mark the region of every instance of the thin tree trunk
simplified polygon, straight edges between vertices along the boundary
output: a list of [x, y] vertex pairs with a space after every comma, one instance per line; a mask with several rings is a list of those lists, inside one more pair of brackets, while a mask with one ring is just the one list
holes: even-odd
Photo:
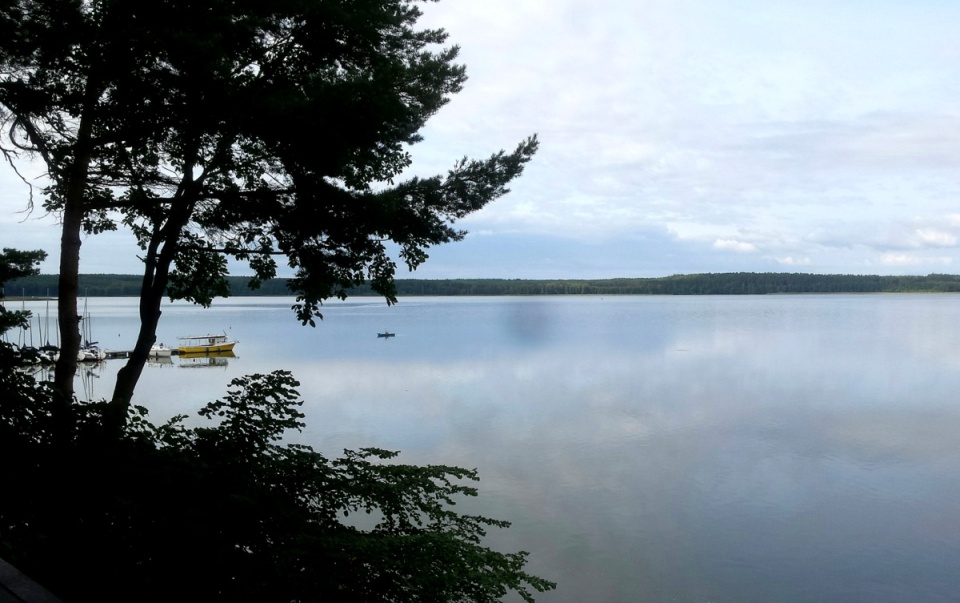
[[150, 349], [156, 340], [156, 330], [162, 312], [160, 308], [169, 278], [169, 270], [178, 248], [178, 238], [192, 215], [193, 207], [191, 203], [183, 202], [171, 209], [171, 215], [164, 227], [155, 231], [147, 250], [144, 272], [141, 288], [139, 309], [140, 327], [136, 344], [124, 367], [119, 369], [111, 403], [111, 415], [116, 427], [121, 427], [125, 423], [127, 410], [132, 402], [133, 394], [149, 355]]
[[80, 323], [77, 304], [80, 239], [80, 233], [83, 213], [79, 203], [73, 203], [68, 200], [63, 215], [62, 235], [61, 239], [58, 308], [61, 346], [59, 357], [56, 364], [54, 378], [54, 390], [60, 404], [67, 405], [72, 401], [74, 392], [74, 379], [76, 371], [81, 338], [79, 329]]
[[[164, 266], [158, 266], [157, 248], [161, 240], [158, 233], [151, 241], [146, 258], [143, 281], [141, 286], [139, 307], [140, 327], [136, 343], [126, 363], [118, 372], [111, 403], [112, 411], [117, 420], [122, 422], [131, 403], [135, 388], [138, 382], [152, 346], [156, 339], [156, 330], [161, 314], [160, 306], [168, 278], [169, 262]], [[174, 245], [169, 241], [166, 245]]]
[[166, 221], [162, 226], [156, 224], [148, 246], [141, 289], [139, 310], [141, 323], [136, 344], [126, 364], [118, 372], [108, 417], [115, 429], [120, 430], [125, 423], [134, 392], [149, 355], [150, 349], [156, 340], [156, 330], [161, 314], [161, 304], [168, 283], [170, 267], [178, 251], [179, 239], [181, 234], [193, 215], [199, 185], [203, 178], [194, 179], [193, 171], [198, 151], [196, 140], [186, 155], [188, 159], [184, 162], [183, 175]]
[[69, 178], [65, 192], [61, 241], [58, 308], [61, 348], [54, 375], [54, 398], [58, 408], [65, 412], [73, 400], [75, 377], [81, 340], [80, 329], [80, 318], [77, 305], [82, 222], [84, 217], [84, 203], [89, 169], [92, 157], [91, 142], [91, 118], [86, 114], [80, 119], [75, 146], [75, 159], [70, 169]]

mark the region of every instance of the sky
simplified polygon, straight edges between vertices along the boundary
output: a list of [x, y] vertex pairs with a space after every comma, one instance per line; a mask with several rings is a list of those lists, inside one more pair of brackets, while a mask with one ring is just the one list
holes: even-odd
[[[684, 273], [751, 271], [868, 274], [960, 273], [960, 48], [960, 3], [948, 0], [632, 0], [444, 0], [424, 6], [423, 26], [446, 28], [470, 75], [465, 87], [423, 129], [424, 141], [410, 149], [415, 160], [408, 176], [444, 173], [462, 156], [483, 158], [536, 132], [541, 148], [509, 194], [458, 223], [470, 233], [463, 241], [430, 249], [430, 259], [412, 275], [401, 268], [399, 278], [572, 278], [653, 277]], [[55, 217], [23, 213], [27, 189], [5, 164], [0, 167], [0, 245], [50, 251], [42, 271], [56, 274], [59, 233]], [[88, 236], [81, 249], [81, 273], [139, 273], [138, 249], [127, 234]], [[35, 176], [40, 169], [29, 165], [21, 170]]]

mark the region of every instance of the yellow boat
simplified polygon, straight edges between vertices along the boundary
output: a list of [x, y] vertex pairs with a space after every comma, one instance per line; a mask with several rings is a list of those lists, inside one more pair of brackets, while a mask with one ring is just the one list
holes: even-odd
[[232, 351], [237, 341], [229, 340], [226, 334], [221, 335], [210, 335], [188, 336], [179, 337], [179, 342], [178, 352], [180, 355], [189, 354], [195, 355], [216, 354]]

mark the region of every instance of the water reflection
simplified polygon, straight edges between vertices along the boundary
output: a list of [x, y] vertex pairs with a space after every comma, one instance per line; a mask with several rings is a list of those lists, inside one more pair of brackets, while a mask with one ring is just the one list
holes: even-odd
[[237, 358], [233, 351], [226, 351], [224, 352], [200, 353], [179, 354], [178, 359], [178, 366], [181, 368], [218, 368], [225, 369], [229, 363], [229, 359]]
[[[301, 381], [308, 430], [293, 437], [334, 456], [347, 447], [377, 446], [404, 451], [401, 460], [479, 468], [482, 497], [461, 502], [461, 509], [512, 520], [513, 529], [489, 534], [497, 548], [531, 551], [531, 570], [561, 583], [541, 601], [953, 601], [960, 586], [955, 560], [960, 558], [960, 457], [955, 442], [959, 430], [960, 342], [951, 332], [960, 319], [960, 307], [953, 296], [888, 296], [768, 296], [729, 298], [580, 298], [404, 300], [394, 309], [375, 302], [328, 306], [317, 330], [297, 326], [285, 300], [239, 303], [205, 312], [173, 305], [163, 313], [169, 332], [193, 332], [210, 323], [233, 325], [232, 336], [243, 341], [242, 355], [215, 371], [181, 371], [172, 382], [164, 371], [145, 371], [137, 396], [155, 418], [186, 412], [222, 395], [229, 380], [244, 373], [288, 369]], [[387, 326], [399, 335], [387, 345], [371, 335]], [[97, 324], [126, 331], [125, 319], [104, 317]]]
[[148, 357], [146, 366], [153, 368], [160, 368], [171, 367], [175, 366], [173, 360], [172, 356], [152, 356]]
[[[78, 362], [77, 370], [77, 374], [81, 387], [77, 392], [77, 396], [80, 397], [82, 392], [82, 399], [87, 400], [95, 400], [103, 397], [107, 394], [100, 392], [100, 383], [102, 378], [106, 372], [106, 361], [90, 362]], [[105, 386], [112, 389], [113, 383], [111, 382]], [[52, 381], [52, 372], [50, 375]]]
[[[944, 324], [901, 319], [902, 306], [852, 320], [861, 307], [831, 308], [822, 324], [819, 312], [793, 313], [772, 308], [752, 324], [734, 307], [732, 316], [703, 312], [708, 328], [695, 317], [660, 339], [661, 348], [595, 341], [575, 349], [557, 343], [541, 353], [505, 351], [501, 358], [467, 362], [315, 363], [304, 389], [327, 393], [309, 404], [311, 423], [326, 422], [304, 438], [336, 448], [372, 441], [399, 448], [423, 461], [443, 460], [482, 468], [485, 512], [494, 506], [521, 528], [491, 538], [504, 547], [536, 548], [535, 568], [561, 578], [561, 589], [543, 601], [613, 600], [846, 601], [953, 600], [954, 562], [960, 550], [954, 527], [960, 520], [954, 504], [960, 485], [955, 437], [960, 421], [951, 393], [960, 383], [953, 370], [958, 344], [940, 337], [931, 348], [900, 343], [921, 340]], [[866, 322], [884, 331], [863, 330]]]

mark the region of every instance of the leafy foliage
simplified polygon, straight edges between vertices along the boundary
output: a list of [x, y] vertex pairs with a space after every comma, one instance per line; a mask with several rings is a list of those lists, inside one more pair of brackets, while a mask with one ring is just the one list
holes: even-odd
[[[139, 601], [197, 600], [212, 601], [495, 601], [511, 590], [526, 599], [555, 585], [523, 571], [527, 553], [501, 554], [482, 545], [485, 529], [508, 527], [506, 522], [454, 512], [458, 497], [476, 495], [476, 472], [455, 467], [396, 465], [396, 453], [373, 448], [347, 452], [332, 460], [305, 446], [280, 443], [285, 430], [303, 428], [294, 378], [287, 372], [236, 378], [224, 398], [205, 406], [199, 414], [217, 423], [188, 428], [181, 416], [157, 427], [148, 421], [144, 409], [134, 408], [120, 438], [104, 427], [105, 404], [77, 404], [70, 439], [54, 438], [50, 393], [24, 377], [0, 399], [0, 453], [5, 460], [5, 494], [0, 499], [0, 555], [67, 600], [129, 600], [132, 592]], [[357, 513], [370, 521], [350, 523]]]
[[128, 406], [155, 333], [163, 294], [204, 304], [227, 292], [227, 257], [246, 262], [255, 273], [251, 286], [275, 275], [279, 256], [296, 272], [288, 284], [298, 298], [293, 308], [302, 323], [314, 325], [322, 301], [366, 283], [393, 303], [396, 265], [383, 242], [394, 241], [402, 261], [412, 270], [426, 259], [429, 247], [463, 237], [452, 223], [503, 194], [538, 148], [535, 136], [522, 141], [512, 153], [497, 152], [485, 160], [460, 160], [446, 175], [395, 183], [411, 162], [408, 146], [422, 140], [418, 130], [461, 88], [467, 76], [443, 30], [417, 27], [421, 14], [417, 0], [171, 0], [153, 3], [128, 0], [11, 0], [0, 15], [0, 89], [0, 151], [11, 164], [25, 154], [42, 159], [52, 184], [44, 190], [44, 208], [62, 216], [58, 312], [65, 355], [58, 361], [55, 382], [59, 396], [69, 399], [75, 363], [70, 352], [77, 347], [76, 302], [81, 230], [93, 234], [116, 228], [118, 221], [131, 230], [143, 250], [142, 327], [126, 370], [119, 375], [113, 401]]
[[[45, 251], [24, 251], [8, 248], [4, 248], [0, 254], [0, 287], [6, 282], [33, 275], [39, 274], [38, 264], [46, 257]], [[29, 312], [7, 310], [4, 306], [0, 305], [0, 334], [10, 329], [25, 326], [30, 316]], [[0, 300], [4, 297], [0, 288]]]
[[[441, 29], [417, 29], [418, 2], [407, 0], [276, 0], [269, 2], [198, 0], [146, 3], [123, 0], [84, 3], [67, 0], [17, 0], [2, 15], [10, 36], [0, 44], [0, 119], [12, 144], [4, 153], [36, 153], [46, 162], [53, 184], [47, 191], [47, 209], [62, 210], [72, 201], [70, 186], [77, 175], [83, 187], [80, 210], [84, 230], [93, 233], [115, 228], [116, 210], [140, 241], [148, 268], [177, 258], [178, 283], [170, 293], [204, 302], [226, 274], [208, 255], [226, 255], [248, 261], [260, 279], [272, 276], [275, 255], [285, 256], [298, 273], [290, 285], [303, 298], [298, 310], [306, 323], [316, 312], [316, 303], [368, 280], [391, 300], [394, 265], [380, 241], [390, 239], [399, 244], [401, 258], [413, 269], [426, 258], [426, 247], [462, 237], [450, 224], [506, 192], [505, 184], [519, 175], [538, 145], [532, 137], [511, 153], [497, 152], [487, 160], [460, 160], [447, 175], [392, 184], [411, 163], [407, 146], [420, 140], [419, 130], [467, 79], [455, 46], [443, 48], [448, 35]], [[175, 248], [166, 257], [160, 252], [165, 245]]]
[[[128, 405], [154, 335], [163, 293], [205, 304], [226, 292], [227, 257], [246, 262], [255, 273], [252, 286], [275, 275], [279, 256], [296, 272], [288, 284], [298, 299], [293, 308], [302, 323], [314, 325], [323, 301], [366, 283], [393, 303], [396, 265], [383, 242], [396, 243], [400, 259], [412, 270], [425, 261], [429, 247], [463, 238], [454, 222], [507, 192], [507, 184], [519, 175], [538, 147], [536, 136], [520, 142], [512, 153], [497, 152], [485, 160], [461, 159], [446, 175], [395, 182], [412, 161], [407, 147], [421, 141], [420, 129], [462, 86], [467, 76], [443, 30], [417, 27], [421, 12], [417, 0], [172, 0], [148, 3], [132, 0], [10, 0], [0, 16], [0, 90], [0, 128], [7, 136], [0, 149], [9, 161], [25, 153], [42, 158], [53, 184], [45, 190], [45, 208], [62, 214], [59, 315], [64, 349], [79, 347], [74, 319], [81, 231], [97, 233], [117, 227], [117, 219], [135, 235], [143, 251], [144, 273], [141, 286], [143, 324], [127, 370], [120, 374], [113, 399], [120, 406]], [[56, 391], [69, 398], [74, 363], [69, 352], [57, 363]]]

